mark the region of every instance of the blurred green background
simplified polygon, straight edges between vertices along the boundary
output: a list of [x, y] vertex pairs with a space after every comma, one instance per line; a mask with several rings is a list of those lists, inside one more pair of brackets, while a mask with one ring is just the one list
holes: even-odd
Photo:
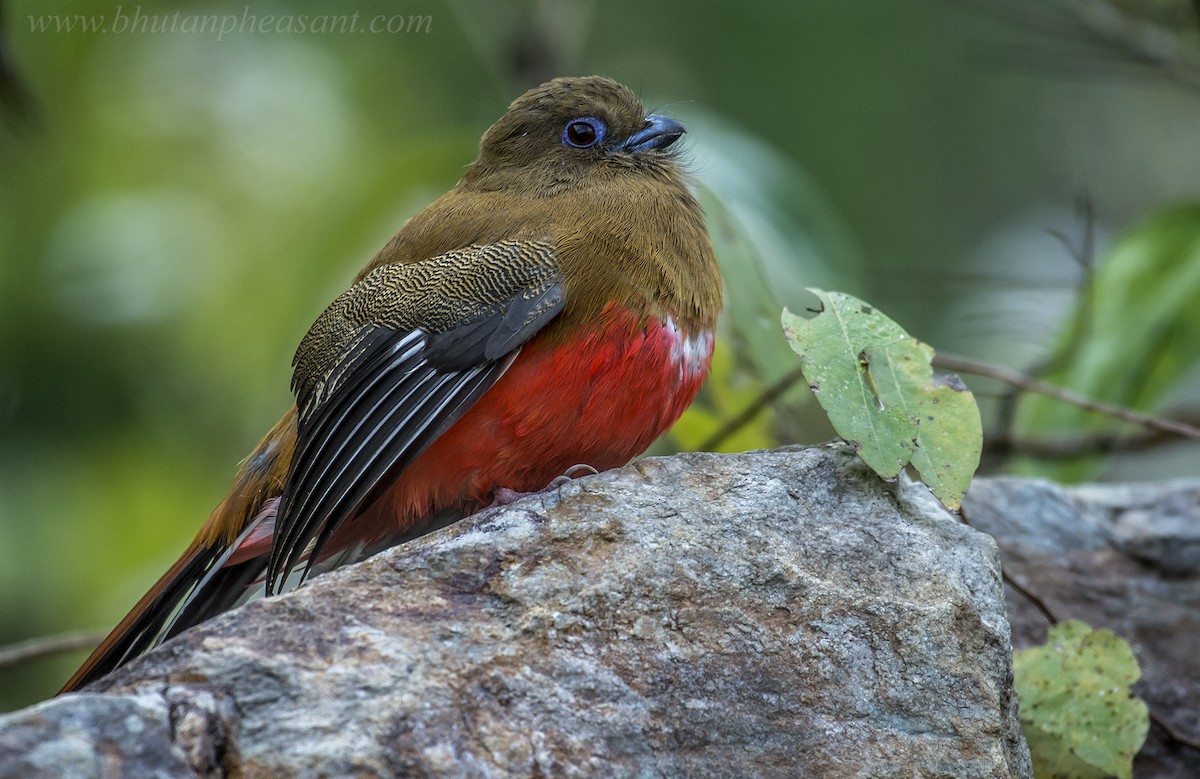
[[[287, 406], [291, 355], [306, 327], [406, 218], [452, 185], [475, 154], [478, 137], [519, 93], [550, 75], [602, 73], [626, 82], [652, 106], [686, 121], [689, 162], [707, 210], [728, 285], [721, 351], [703, 402], [656, 451], [693, 447], [796, 364], [778, 331], [779, 308], [809, 306], [806, 285], [840, 289], [870, 301], [934, 347], [1025, 369], [1073, 347], [1062, 334], [1108, 245], [1162, 209], [1200, 198], [1200, 86], [1186, 60], [1139, 58], [1143, 38], [1107, 40], [1097, 22], [1043, 2], [828, 0], [773, 2], [351, 2], [330, 6], [299, 1], [141, 3], [26, 1], [3, 4], [4, 124], [0, 129], [0, 645], [67, 630], [111, 627], [179, 553], [226, 489], [239, 461]], [[800, 388], [721, 447], [738, 449], [831, 436]], [[50, 696], [84, 657], [82, 652], [0, 670], [0, 711]], [[1165, 31], [1167, 42], [1194, 47], [1196, 18], [1189, 2], [1104, 3], [1135, 31]], [[1172, 446], [1105, 461], [1088, 474], [1106, 478], [1161, 478], [1195, 473], [1195, 448]], [[280, 32], [285, 16], [357, 13], [360, 30], [380, 15], [399, 32]], [[1183, 351], [1146, 407], [1195, 405], [1196, 361]], [[271, 29], [218, 34], [182, 31], [189, 15], [276, 16]], [[1113, 315], [1140, 319], [1156, 304], [1141, 297]], [[81, 30], [83, 23], [111, 26], [120, 12], [133, 29], [120, 33]], [[997, 385], [972, 382], [983, 402], [1000, 394]], [[1125, 344], [1097, 350], [1105, 360], [1140, 347]], [[1200, 262], [1184, 252], [1184, 271]]]

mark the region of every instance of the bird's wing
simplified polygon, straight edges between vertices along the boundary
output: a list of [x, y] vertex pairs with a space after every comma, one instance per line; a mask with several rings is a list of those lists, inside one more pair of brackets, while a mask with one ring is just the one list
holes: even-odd
[[385, 265], [370, 273], [338, 299], [317, 320], [296, 352], [293, 386], [299, 409], [297, 446], [281, 499], [267, 575], [268, 592], [273, 592], [292, 569], [307, 558], [301, 578], [308, 574], [321, 548], [340, 523], [356, 515], [393, 482], [397, 474], [457, 420], [499, 379], [524, 344], [559, 314], [566, 303], [553, 247], [539, 241], [505, 241], [456, 251], [416, 263]]

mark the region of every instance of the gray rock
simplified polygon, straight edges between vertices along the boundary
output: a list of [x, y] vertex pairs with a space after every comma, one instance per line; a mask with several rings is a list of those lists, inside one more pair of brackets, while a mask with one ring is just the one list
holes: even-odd
[[[1002, 551], [1005, 573], [1043, 602], [1059, 620], [1080, 619], [1097, 629], [1108, 628], [1131, 644], [1144, 673], [1135, 690], [1164, 722], [1182, 736], [1200, 744], [1200, 566], [1200, 481], [1134, 485], [1091, 485], [1069, 488], [1043, 482], [1012, 478], [976, 479], [964, 504], [964, 514], [972, 526], [995, 537]], [[1200, 775], [1200, 751], [1170, 739], [1159, 727], [1152, 727], [1145, 747], [1134, 761], [1134, 776], [1167, 779], [1194, 779]], [[1006, 596], [1015, 645], [1019, 648], [1044, 643], [1048, 621], [1033, 602], [1011, 588]]]
[[[144, 777], [148, 779], [225, 775], [225, 768], [236, 762], [236, 756], [227, 752], [226, 734], [230, 731], [231, 701], [205, 690], [173, 687], [128, 695], [83, 694], [54, 699], [0, 719], [0, 776], [27, 779], [59, 779], [63, 777]], [[222, 723], [219, 728], [211, 728], [211, 723]]]
[[[189, 632], [93, 686], [100, 693], [69, 697], [0, 719], [0, 766], [17, 765], [35, 741], [8, 736], [15, 726], [43, 729], [42, 744], [64, 738], [68, 722], [90, 723], [59, 776], [98, 776], [96, 755], [114, 741], [159, 755], [162, 776], [173, 776], [181, 761], [201, 773], [255, 776], [954, 777], [1029, 777], [1030, 770], [1011, 685], [1010, 646], [993, 541], [931, 506], [918, 487], [882, 484], [842, 446], [727, 456], [701, 454], [651, 459], [483, 513], [364, 562], [320, 577], [295, 593], [249, 604]], [[109, 709], [134, 712], [142, 734], [114, 733]], [[109, 776], [154, 776], [131, 768]], [[199, 702], [179, 713], [190, 694]]]

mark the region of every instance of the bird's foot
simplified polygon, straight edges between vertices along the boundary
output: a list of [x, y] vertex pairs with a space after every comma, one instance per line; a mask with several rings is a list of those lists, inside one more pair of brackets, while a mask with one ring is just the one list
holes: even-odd
[[567, 469], [563, 474], [556, 477], [541, 490], [534, 492], [521, 492], [505, 487], [500, 487], [495, 491], [492, 506], [501, 506], [510, 504], [522, 498], [532, 494], [536, 494], [558, 488], [576, 478], [588, 475], [593, 475], [599, 472], [593, 467], [586, 464], [577, 464]]

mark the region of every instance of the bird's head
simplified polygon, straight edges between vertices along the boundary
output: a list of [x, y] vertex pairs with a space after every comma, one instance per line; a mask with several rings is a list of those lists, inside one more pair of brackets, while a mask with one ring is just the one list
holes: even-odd
[[586, 177], [628, 171], [644, 171], [674, 167], [674, 143], [685, 133], [684, 127], [672, 118], [647, 112], [632, 90], [611, 79], [594, 76], [555, 79], [523, 94], [512, 103], [505, 115], [482, 136], [479, 156], [463, 181], [488, 189], [523, 187], [547, 194], [567, 188]]

